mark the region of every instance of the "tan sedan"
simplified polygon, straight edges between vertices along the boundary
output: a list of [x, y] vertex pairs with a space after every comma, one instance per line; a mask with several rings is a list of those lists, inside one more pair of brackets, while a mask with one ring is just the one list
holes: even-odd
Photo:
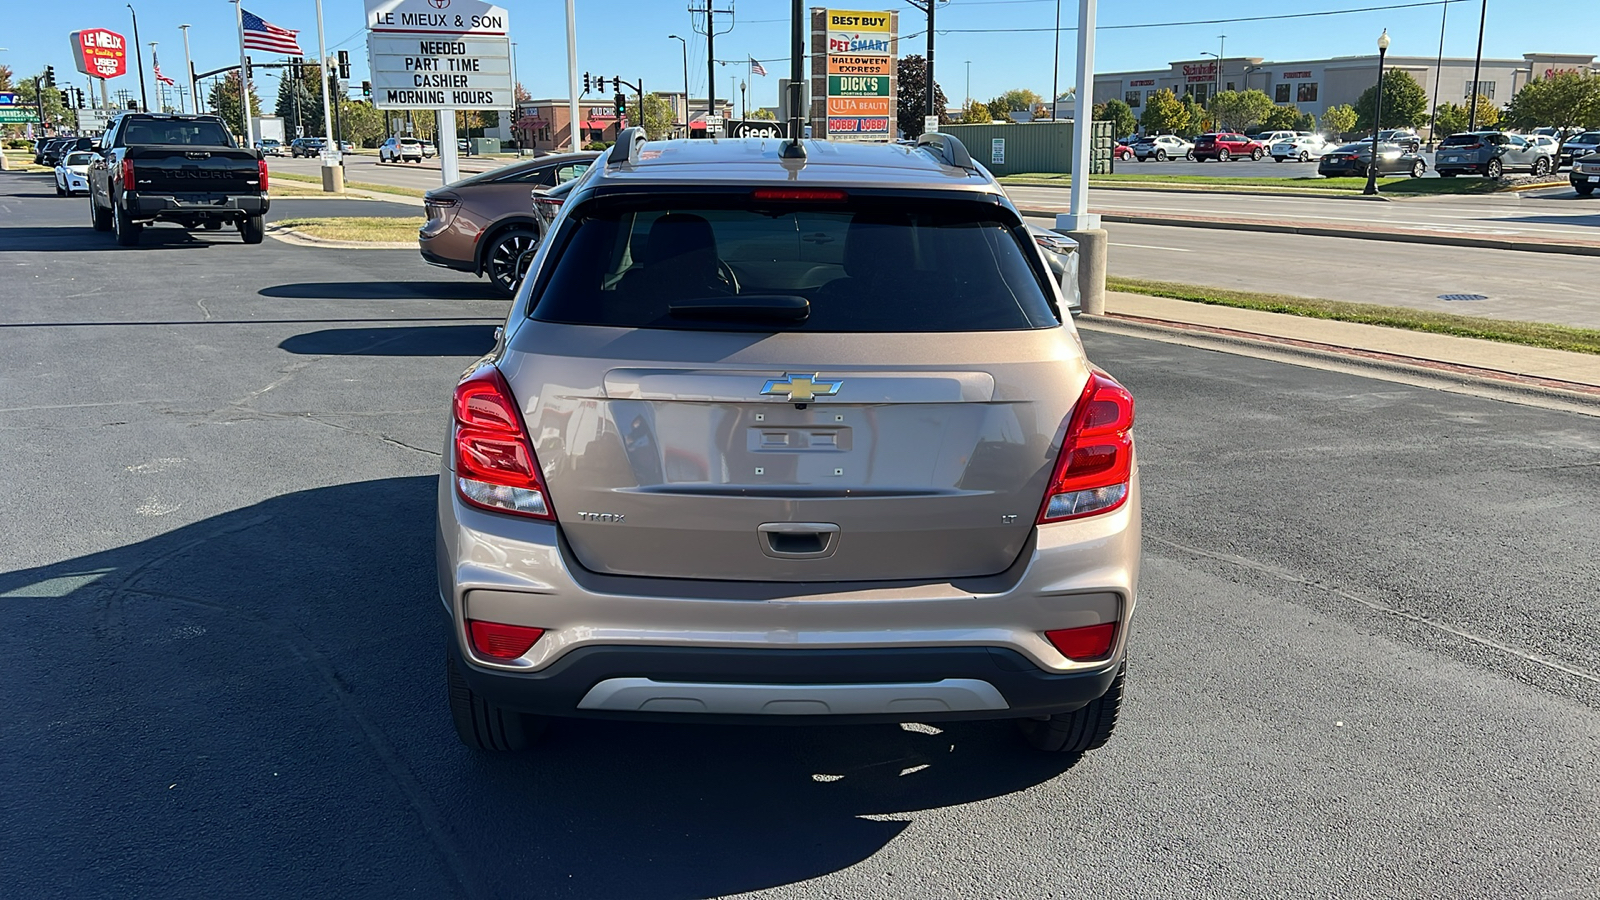
[[531, 193], [570, 181], [582, 176], [598, 153], [580, 152], [528, 160], [467, 178], [429, 192], [425, 197], [427, 221], [418, 233], [421, 256], [429, 263], [487, 277], [497, 290], [508, 296], [514, 293], [544, 229], [533, 209]]

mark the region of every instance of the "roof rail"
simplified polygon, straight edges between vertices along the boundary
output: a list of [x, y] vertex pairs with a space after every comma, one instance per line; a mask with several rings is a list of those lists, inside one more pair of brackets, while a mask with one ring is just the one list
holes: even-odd
[[634, 126], [623, 130], [615, 144], [606, 155], [606, 162], [607, 166], [625, 163], [636, 166], [640, 161], [640, 153], [642, 146], [646, 141], [646, 132], [642, 126]]
[[970, 171], [977, 171], [976, 167], [969, 153], [962, 142], [954, 136], [936, 132], [925, 132], [917, 138], [916, 146], [920, 149], [927, 149], [938, 159], [947, 165]]

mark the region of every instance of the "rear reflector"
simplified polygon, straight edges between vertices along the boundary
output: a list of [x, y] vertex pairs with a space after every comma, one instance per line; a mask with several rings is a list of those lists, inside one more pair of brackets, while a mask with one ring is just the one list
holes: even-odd
[[474, 650], [480, 655], [498, 659], [514, 659], [526, 654], [542, 636], [544, 629], [474, 620], [469, 620], [469, 631]]
[[841, 202], [848, 199], [847, 191], [839, 190], [800, 188], [769, 188], [752, 191], [753, 200], [762, 201], [823, 202]]
[[1085, 388], [1069, 419], [1056, 468], [1037, 521], [1041, 524], [1111, 511], [1121, 506], [1127, 499], [1131, 477], [1134, 406], [1131, 395], [1118, 383], [1102, 372], [1092, 371]]
[[1045, 632], [1046, 638], [1068, 659], [1078, 662], [1092, 661], [1105, 658], [1109, 655], [1115, 639], [1117, 622], [1110, 622], [1096, 625]]
[[548, 503], [535, 456], [511, 391], [497, 368], [487, 364], [473, 371], [457, 385], [454, 402], [454, 461], [458, 491], [466, 502], [487, 509], [549, 520], [556, 518]]

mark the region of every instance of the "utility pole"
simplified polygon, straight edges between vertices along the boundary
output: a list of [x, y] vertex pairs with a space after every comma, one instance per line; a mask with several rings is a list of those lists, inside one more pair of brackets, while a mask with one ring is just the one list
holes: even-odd
[[[708, 97], [707, 118], [716, 114], [715, 81], [716, 73], [715, 69], [716, 61], [714, 49], [714, 39], [717, 33], [714, 21], [715, 14], [722, 13], [733, 16], [733, 9], [718, 10], [714, 9], [715, 0], [704, 0], [705, 4], [704, 10], [692, 5], [688, 10], [693, 14], [705, 14], [705, 29], [702, 33], [707, 37]], [[733, 24], [731, 20], [723, 33], [733, 30]], [[711, 131], [708, 123], [707, 137], [711, 137]]]
[[683, 60], [684, 95], [684, 138], [689, 137], [689, 123], [690, 119], [689, 100], [689, 83], [687, 61], [687, 40], [679, 35], [669, 35], [669, 39], [676, 39], [680, 41], [682, 46]]
[[[1059, 55], [1061, 0], [1056, 0], [1054, 42], [1054, 52], [1053, 75], [1051, 99], [1051, 121], [1056, 120], [1057, 100], [1059, 93]], [[970, 86], [970, 61], [968, 61], [968, 82]], [[1080, 119], [1075, 112], [1074, 116], [1076, 121]]]
[[141, 111], [148, 111], [148, 102], [145, 81], [145, 75], [142, 62], [142, 51], [139, 38], [136, 12], [130, 2], [126, 6], [131, 12], [134, 35], [134, 45], [136, 53], [136, 61], [139, 71]]
[[576, 61], [576, 40], [574, 0], [566, 0], [567, 54], [569, 83], [569, 132], [571, 139], [570, 151], [581, 150], [580, 109], [578, 78], [578, 69]]
[[907, 0], [912, 6], [927, 13], [926, 50], [924, 79], [926, 87], [925, 115], [937, 115], [934, 75], [934, 65], [935, 9], [939, 0]]
[[1473, 78], [1468, 98], [1469, 112], [1469, 132], [1476, 132], [1477, 97], [1479, 93], [1479, 85], [1482, 49], [1487, 8], [1487, 0], [1483, 0], [1482, 8], [1480, 14], [1480, 23], [1476, 53], [1474, 63]]

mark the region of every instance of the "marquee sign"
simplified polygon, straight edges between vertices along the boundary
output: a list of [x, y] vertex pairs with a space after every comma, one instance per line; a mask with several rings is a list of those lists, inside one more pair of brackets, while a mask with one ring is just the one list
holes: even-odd
[[827, 9], [825, 14], [826, 92], [827, 134], [831, 139], [888, 141], [892, 138], [891, 113], [896, 100], [893, 73], [894, 18], [892, 12], [879, 12]]

